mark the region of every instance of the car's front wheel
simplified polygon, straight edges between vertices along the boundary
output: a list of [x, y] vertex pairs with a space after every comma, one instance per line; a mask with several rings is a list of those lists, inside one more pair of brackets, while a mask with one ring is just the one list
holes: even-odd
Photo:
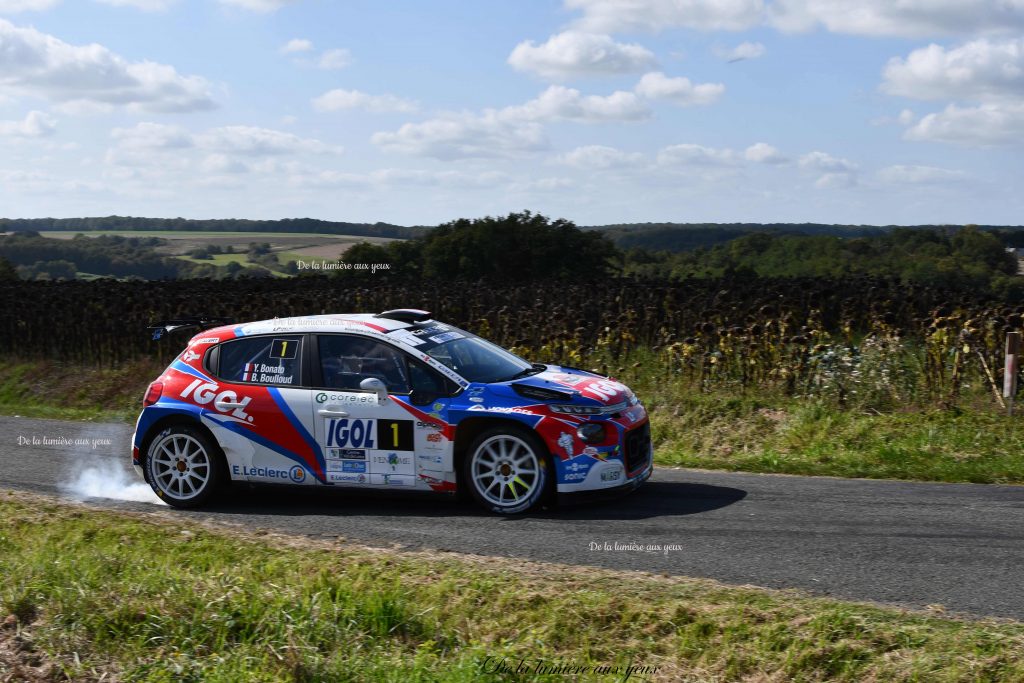
[[549, 474], [548, 459], [546, 451], [535, 436], [524, 431], [496, 427], [481, 434], [471, 444], [464, 461], [463, 480], [476, 501], [489, 510], [501, 514], [513, 514], [525, 512], [535, 507], [544, 496]]
[[153, 438], [147, 451], [144, 467], [145, 478], [158, 496], [172, 506], [184, 508], [197, 507], [208, 501], [220, 486], [224, 478], [221, 452], [209, 436], [199, 429], [188, 425], [174, 425], [163, 430]]

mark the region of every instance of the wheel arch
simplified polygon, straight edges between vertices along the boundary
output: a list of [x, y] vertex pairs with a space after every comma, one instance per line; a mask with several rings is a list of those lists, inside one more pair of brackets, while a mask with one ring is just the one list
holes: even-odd
[[145, 458], [154, 438], [166, 428], [177, 425], [186, 425], [194, 428], [203, 433], [220, 451], [219, 455], [224, 458], [223, 450], [212, 431], [193, 414], [189, 413], [171, 413], [156, 420], [148, 429], [141, 440], [139, 446], [140, 462]]
[[474, 440], [483, 432], [496, 427], [504, 427], [529, 433], [539, 440], [544, 447], [544, 452], [550, 459], [551, 455], [543, 438], [527, 425], [520, 421], [508, 418], [486, 416], [488, 417], [474, 417], [462, 420], [457, 427], [454, 444], [454, 459], [453, 463], [456, 468], [460, 467], [465, 456]]

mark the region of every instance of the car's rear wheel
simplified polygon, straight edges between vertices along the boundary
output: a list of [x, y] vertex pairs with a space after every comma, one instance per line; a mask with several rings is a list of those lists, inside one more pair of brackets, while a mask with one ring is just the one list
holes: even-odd
[[145, 478], [158, 496], [172, 506], [186, 508], [199, 506], [210, 500], [224, 481], [222, 453], [209, 436], [201, 430], [189, 425], [174, 425], [163, 430], [153, 438], [147, 451], [144, 467]]
[[463, 479], [475, 500], [487, 509], [500, 514], [515, 514], [525, 512], [535, 507], [543, 498], [547, 485], [549, 469], [546, 451], [535, 436], [524, 431], [505, 428], [495, 428], [480, 434], [471, 445], [464, 460]]

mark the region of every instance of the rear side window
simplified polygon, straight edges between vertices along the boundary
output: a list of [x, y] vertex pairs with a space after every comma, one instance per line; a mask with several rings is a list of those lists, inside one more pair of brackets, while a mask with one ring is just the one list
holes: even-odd
[[219, 355], [218, 376], [225, 380], [238, 383], [281, 385], [300, 385], [301, 336], [282, 335], [244, 338], [227, 342], [221, 345]]

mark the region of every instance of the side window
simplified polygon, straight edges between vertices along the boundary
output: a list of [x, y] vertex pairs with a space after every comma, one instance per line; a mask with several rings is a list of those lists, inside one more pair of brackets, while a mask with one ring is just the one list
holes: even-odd
[[217, 375], [224, 380], [240, 383], [283, 385], [300, 385], [301, 336], [284, 335], [243, 338], [227, 342], [220, 346], [218, 369]]
[[345, 390], [359, 390], [361, 381], [368, 378], [376, 378], [382, 380], [390, 393], [410, 393], [410, 383], [403, 352], [371, 339], [344, 335], [322, 335], [318, 337], [319, 352], [323, 382], [325, 388]]
[[446, 395], [448, 390], [443, 381], [437, 374], [431, 371], [425, 366], [417, 361], [410, 360], [409, 365], [409, 372], [411, 380], [412, 389], [418, 392], [422, 392], [437, 396]]

